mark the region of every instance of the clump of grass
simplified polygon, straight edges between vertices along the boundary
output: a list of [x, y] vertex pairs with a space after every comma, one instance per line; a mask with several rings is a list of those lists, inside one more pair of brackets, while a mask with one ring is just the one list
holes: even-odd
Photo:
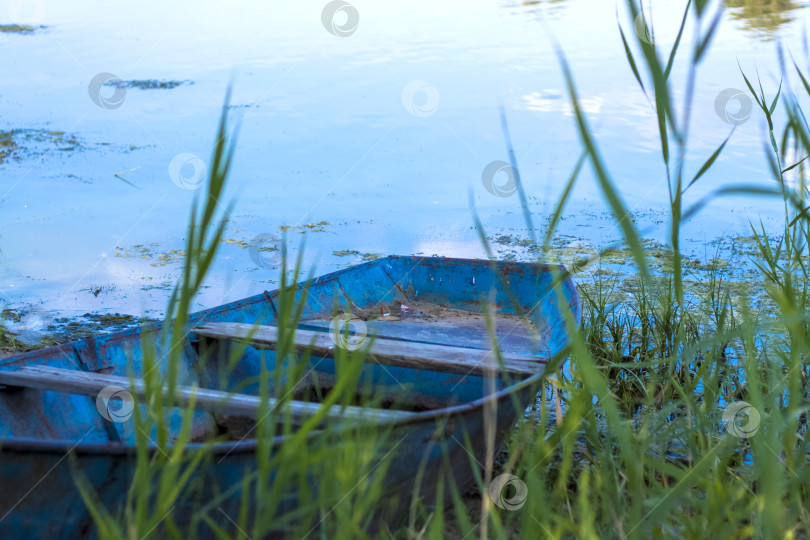
[[[711, 169], [729, 139], [722, 140], [697, 171], [688, 174], [685, 166], [696, 74], [718, 25], [722, 11], [710, 1], [688, 1], [673, 48], [666, 52], [646, 36], [631, 40], [619, 26], [630, 70], [656, 112], [664, 169], [669, 180], [671, 261], [652, 274], [644, 245], [626, 212], [577, 99], [573, 76], [561, 52], [561, 60], [585, 154], [639, 270], [637, 278], [618, 302], [609, 278], [596, 276], [591, 285], [581, 288], [585, 314], [582, 327], [573, 331], [570, 362], [557, 374], [555, 386], [564, 403], [562, 423], [549, 422], [546, 413], [519, 426], [510, 443], [508, 469], [529, 487], [523, 507], [513, 512], [495, 511], [479, 516], [482, 521], [457, 520], [463, 536], [488, 531], [491, 537], [508, 537], [516, 533], [526, 537], [637, 538], [664, 537], [803, 537], [810, 534], [810, 508], [807, 415], [810, 386], [807, 261], [810, 256], [810, 232], [803, 156], [810, 154], [810, 131], [795, 97], [776, 91], [770, 96], [743, 73], [742, 77], [769, 126], [765, 150], [774, 183], [765, 186], [760, 182], [720, 189], [688, 208], [683, 195]], [[761, 228], [753, 228], [753, 260], [773, 308], [767, 315], [754, 310], [746, 291], [725, 281], [719, 265], [710, 265], [704, 286], [691, 295], [686, 285], [686, 266], [680, 250], [681, 225], [715, 198], [731, 194], [780, 197], [785, 205], [785, 228], [781, 238], [771, 238]], [[693, 39], [680, 108], [673, 102], [670, 75], [686, 24], [691, 23]], [[788, 118], [780, 142], [773, 112], [781, 102]], [[649, 20], [638, 2], [627, 0], [630, 21]], [[558, 205], [559, 213], [577, 175], [575, 169]], [[802, 86], [810, 95], [810, 83], [794, 64]], [[553, 214], [545, 237], [552, 238], [558, 213]], [[787, 182], [786, 174], [798, 169], [798, 180]]]

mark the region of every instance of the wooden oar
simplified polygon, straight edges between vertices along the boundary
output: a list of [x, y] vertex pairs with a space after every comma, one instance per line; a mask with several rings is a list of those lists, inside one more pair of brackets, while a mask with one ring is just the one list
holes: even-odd
[[[451, 346], [409, 342], [405, 341], [380, 338], [375, 338], [370, 353], [370, 360], [378, 364], [474, 376], [493, 376], [505, 371], [511, 374], [526, 375], [535, 375], [541, 368], [545, 359], [528, 354], [502, 353], [503, 367], [499, 366], [493, 351]], [[210, 338], [232, 340], [249, 340], [251, 346], [260, 349], [275, 349], [278, 339], [278, 328], [271, 326], [254, 326], [247, 323], [208, 323], [194, 328], [193, 333]], [[296, 329], [294, 342], [296, 349], [301, 352], [309, 350], [318, 355], [333, 355], [336, 341], [332, 333]]]
[[[131, 387], [129, 378], [120, 376], [43, 366], [3, 366], [0, 370], [0, 384], [96, 397], [104, 389], [111, 386], [119, 387], [128, 392], [132, 392], [140, 398], [144, 397], [145, 386], [143, 380], [135, 379]], [[233, 415], [257, 418], [261, 399], [257, 396], [184, 386], [176, 386], [174, 392], [174, 400], [171, 405], [187, 407], [194, 395], [194, 409]], [[333, 406], [326, 413], [326, 418], [333, 421], [341, 421], [346, 419], [381, 422], [393, 421], [413, 417], [416, 413], [404, 411], [366, 408], [350, 406], [343, 407]], [[322, 406], [318, 403], [289, 400], [283, 405], [291, 411], [294, 423], [298, 424], [317, 413]], [[279, 407], [278, 401], [270, 397], [269, 404], [270, 408]]]

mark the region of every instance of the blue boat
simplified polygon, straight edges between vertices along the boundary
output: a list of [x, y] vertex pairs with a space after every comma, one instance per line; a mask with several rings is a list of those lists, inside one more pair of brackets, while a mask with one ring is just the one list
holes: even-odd
[[[391, 256], [315, 278], [308, 284], [298, 333], [307, 337], [295, 342], [312, 369], [297, 390], [308, 397], [291, 402], [294, 414], [304, 417], [319, 405], [311, 397], [322, 394], [335, 379], [335, 348], [371, 350], [357, 388], [374, 389], [378, 408], [343, 407], [330, 412], [329, 419], [354, 418], [388, 434], [397, 442], [389, 457], [384, 489], [393, 501], [385, 519], [397, 519], [407, 512], [413, 493], [432, 505], [439, 474], [449, 474], [460, 490], [474, 481], [473, 464], [486, 461], [486, 410], [495, 420], [496, 446], [502, 443], [524, 410], [535, 401], [547, 360], [563, 355], [570, 340], [566, 324], [579, 324], [580, 306], [575, 287], [562, 266], [435, 257]], [[143, 344], [159, 340], [161, 325], [85, 339], [0, 359], [0, 435], [0, 538], [94, 538], [94, 522], [76, 488], [76, 470], [85, 477], [107, 509], [123, 504], [136, 466], [132, 420], [120, 421], [98, 406], [105, 398], [87, 387], [105, 388], [132, 375], [141, 376]], [[200, 387], [189, 452], [205, 450], [214, 458], [198, 472], [200, 483], [219, 494], [239, 485], [246, 473], [254, 469], [258, 442], [230, 421], [256, 406], [257, 385], [247, 383], [275, 365], [273, 326], [276, 322], [279, 291], [272, 291], [193, 314], [189, 318], [191, 333], [182, 355], [180, 385]], [[234, 529], [225, 517], [239, 515], [239, 492], [220, 501], [214, 520], [227, 530]], [[241, 351], [228, 380], [222, 381], [216, 364], [223, 359], [204, 351]], [[172, 511], [177, 523], [188, 520], [199, 500], [181, 495]], [[229, 415], [217, 413], [215, 400], [221, 393], [239, 391]], [[232, 428], [231, 440], [205, 444]], [[273, 439], [274, 449], [286, 443], [286, 435]], [[423, 471], [421, 485], [414, 491], [416, 471]], [[492, 352], [492, 330], [497, 337], [499, 352]], [[443, 426], [437, 442], [437, 425]], [[484, 305], [492, 316], [481, 313]]]

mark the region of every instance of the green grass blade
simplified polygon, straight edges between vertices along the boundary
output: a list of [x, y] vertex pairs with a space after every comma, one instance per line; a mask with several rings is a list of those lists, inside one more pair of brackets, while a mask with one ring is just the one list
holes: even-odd
[[715, 151], [703, 165], [699, 170], [693, 179], [688, 184], [685, 189], [687, 189], [697, 181], [714, 163], [730, 139], [734, 131], [732, 128], [732, 132], [728, 135], [724, 141]]

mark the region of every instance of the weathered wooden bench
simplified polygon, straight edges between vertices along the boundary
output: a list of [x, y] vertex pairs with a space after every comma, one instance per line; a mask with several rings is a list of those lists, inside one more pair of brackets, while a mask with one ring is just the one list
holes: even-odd
[[[405, 341], [376, 336], [369, 336], [371, 344], [367, 360], [381, 365], [403, 367], [464, 375], [490, 377], [505, 373], [528, 376], [536, 374], [542, 367], [545, 359], [529, 354], [501, 353], [500, 364], [494, 351], [490, 350]], [[249, 324], [220, 322], [206, 324], [193, 328], [196, 335], [223, 340], [246, 341], [255, 348], [275, 350], [278, 340], [278, 328], [273, 326], [257, 326]], [[334, 354], [337, 339], [329, 332], [296, 329], [294, 344], [298, 353], [308, 350], [317, 355], [330, 356]]]

